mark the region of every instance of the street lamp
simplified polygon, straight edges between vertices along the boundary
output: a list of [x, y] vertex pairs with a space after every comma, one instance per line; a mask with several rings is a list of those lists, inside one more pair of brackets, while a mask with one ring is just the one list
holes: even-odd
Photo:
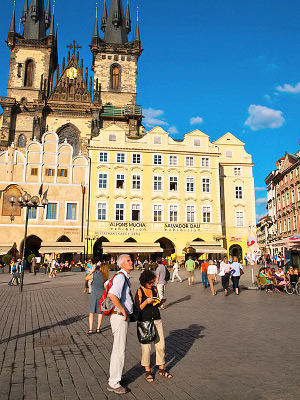
[[13, 194], [10, 198], [10, 202], [12, 207], [15, 205], [26, 209], [25, 230], [24, 237], [23, 252], [21, 266], [21, 278], [20, 289], [18, 289], [22, 292], [23, 291], [24, 271], [24, 263], [25, 257], [26, 243], [28, 224], [29, 214], [29, 210], [36, 207], [41, 207], [45, 208], [48, 204], [48, 200], [45, 196], [43, 198], [40, 205], [40, 200], [38, 196], [32, 196], [28, 193], [26, 192], [21, 196], [19, 196], [16, 201], [15, 195], [14, 197]]

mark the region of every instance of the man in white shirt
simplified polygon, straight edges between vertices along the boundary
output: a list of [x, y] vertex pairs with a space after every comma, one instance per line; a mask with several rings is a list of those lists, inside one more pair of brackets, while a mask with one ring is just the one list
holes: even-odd
[[109, 380], [107, 390], [119, 394], [124, 394], [127, 392], [126, 388], [122, 387], [120, 383], [122, 376], [125, 358], [125, 354], [127, 334], [130, 315], [133, 313], [133, 302], [130, 287], [130, 272], [133, 268], [133, 264], [129, 255], [124, 254], [118, 257], [117, 264], [121, 269], [115, 277], [111, 288], [108, 294], [115, 307], [110, 319], [111, 326], [114, 339], [110, 362]]
[[178, 263], [175, 259], [173, 262], [173, 273], [171, 282], [174, 282], [174, 279], [177, 278], [178, 278], [181, 283], [182, 281], [182, 280], [180, 276], [179, 275], [179, 268]]

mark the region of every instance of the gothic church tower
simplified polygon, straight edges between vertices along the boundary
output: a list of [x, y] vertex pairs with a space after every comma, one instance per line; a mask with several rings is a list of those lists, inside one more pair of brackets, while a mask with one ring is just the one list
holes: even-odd
[[127, 126], [129, 129], [128, 135], [133, 136], [141, 136], [143, 127], [141, 126], [142, 114], [141, 107], [136, 105], [137, 93], [137, 66], [138, 60], [142, 52], [138, 20], [134, 40], [128, 42], [128, 35], [131, 31], [131, 24], [129, 4], [128, 1], [125, 16], [123, 9], [122, 0], [111, 0], [110, 9], [108, 14], [105, 0], [101, 21], [101, 29], [104, 33], [104, 37], [102, 40], [99, 36], [97, 15], [95, 23], [91, 46], [91, 50], [93, 55], [93, 63], [92, 68], [94, 72], [94, 81], [100, 83], [101, 91], [101, 101], [103, 105], [103, 126], [105, 126], [105, 115], [113, 113], [118, 115], [117, 108], [121, 109], [123, 114], [128, 114], [128, 119]]
[[[54, 24], [54, 17], [51, 16], [51, 8], [49, 0], [46, 9], [44, 7], [44, 0], [31, 0], [30, 6], [28, 6], [28, 0], [25, 0], [22, 16], [22, 22], [24, 26], [23, 35], [17, 33], [15, 27], [15, 11], [14, 9], [8, 36], [7, 44], [11, 52], [7, 93], [7, 98], [0, 101], [4, 111], [2, 131], [1, 132], [1, 146], [6, 146], [14, 141], [18, 141], [19, 132], [22, 132], [21, 145], [25, 141], [33, 136], [40, 138], [43, 128], [43, 124], [41, 112], [39, 112], [39, 104], [51, 89], [52, 85], [53, 75], [57, 65], [57, 43]], [[27, 112], [23, 112], [24, 105]], [[17, 117], [21, 112], [23, 116]]]

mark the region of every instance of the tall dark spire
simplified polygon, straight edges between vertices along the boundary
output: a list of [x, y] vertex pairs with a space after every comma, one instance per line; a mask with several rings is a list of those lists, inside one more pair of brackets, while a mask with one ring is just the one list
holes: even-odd
[[125, 17], [125, 21], [127, 34], [131, 32], [131, 24], [130, 13], [129, 4], [129, 0], [127, 0], [127, 5]]
[[14, 0], [14, 5], [12, 18], [9, 31], [10, 34], [14, 34], [15, 32], [15, 7], [16, 3]]
[[48, 2], [45, 14], [45, 20], [46, 28], [47, 30], [50, 26], [51, 16], [51, 9], [50, 0], [48, 0]]
[[123, 6], [121, 0], [112, 0], [111, 2], [110, 9], [105, 30], [104, 40], [106, 43], [119, 44], [124, 44], [128, 42], [126, 24], [124, 16]]
[[28, 0], [25, 0], [24, 5], [24, 7], [22, 15], [22, 23], [24, 26], [27, 18], [28, 12]]
[[139, 12], [137, 9], [137, 21], [136, 28], [135, 37], [135, 41], [139, 41], [140, 43], [140, 38], [139, 23]]
[[107, 12], [106, 1], [104, 0], [103, 13], [102, 12], [101, 25], [101, 29], [104, 33], [107, 25]]
[[94, 27], [92, 39], [92, 46], [96, 46], [98, 43], [99, 36], [98, 21], [98, 9], [96, 6], [96, 14]]
[[24, 31], [24, 38], [29, 39], [40, 40], [46, 37], [46, 28], [47, 30], [45, 19], [44, 4], [44, 0], [31, 0], [31, 2], [27, 17], [25, 22]]
[[[55, 9], [53, 4], [53, 15], [51, 20], [49, 32], [48, 36], [50, 37], [50, 36], [54, 37], [56, 36], [55, 33], [55, 28], [54, 15], [54, 11]], [[50, 14], [50, 8], [49, 10], [49, 16]], [[49, 3], [50, 5], [50, 0], [49, 1], [48, 5]], [[48, 7], [47, 8], [48, 10]], [[46, 18], [46, 15], [45, 16]], [[51, 19], [51, 16], [50, 17]]]

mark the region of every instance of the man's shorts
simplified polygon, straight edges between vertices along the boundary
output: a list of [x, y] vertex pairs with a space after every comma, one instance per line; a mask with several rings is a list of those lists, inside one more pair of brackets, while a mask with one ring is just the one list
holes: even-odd
[[187, 277], [189, 278], [194, 277], [195, 273], [194, 275], [194, 270], [190, 271], [187, 271]]

